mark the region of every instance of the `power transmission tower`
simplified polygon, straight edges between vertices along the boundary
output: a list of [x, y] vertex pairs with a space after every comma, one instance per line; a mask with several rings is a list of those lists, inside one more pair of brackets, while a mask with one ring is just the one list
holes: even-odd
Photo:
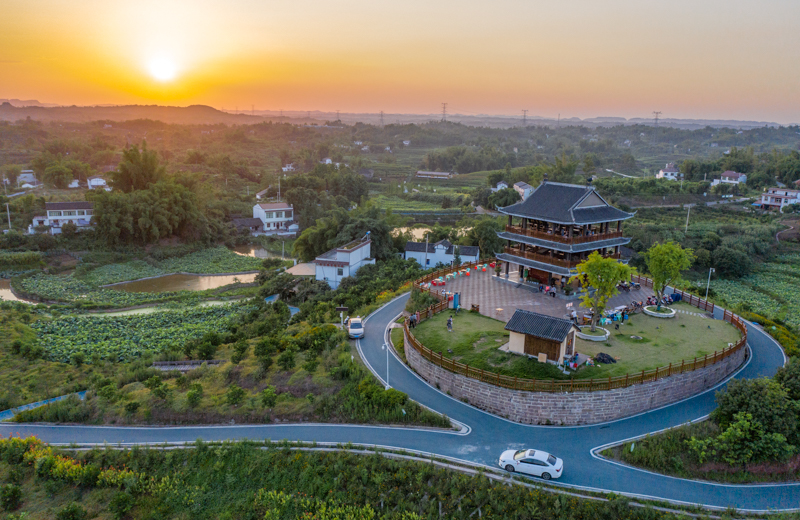
[[557, 128], [561, 129], [560, 128], [560, 112], [558, 115], [557, 126]]
[[307, 118], [310, 119], [311, 119], [310, 112], [311, 111], [307, 111]]
[[254, 115], [254, 105], [251, 105], [251, 115], [255, 116]]
[[527, 109], [523, 109], [522, 111], [523, 115], [523, 127], [526, 126], [526, 120], [528, 111]]
[[444, 102], [440, 104], [442, 105], [442, 122], [446, 122], [447, 121], [446, 117], [447, 113], [447, 111], [446, 111], [448, 103]]
[[655, 145], [658, 125], [658, 119], [662, 112], [660, 111], [653, 111], [654, 119], [654, 131], [652, 139], [652, 144]]
[[342, 121], [340, 119], [340, 112], [338, 109], [336, 112], [337, 120], [336, 118], [337, 122], [338, 122]]
[[383, 127], [384, 125], [384, 112], [382, 111], [380, 111], [380, 126]]
[[283, 118], [283, 109], [281, 109], [280, 112], [280, 118]]

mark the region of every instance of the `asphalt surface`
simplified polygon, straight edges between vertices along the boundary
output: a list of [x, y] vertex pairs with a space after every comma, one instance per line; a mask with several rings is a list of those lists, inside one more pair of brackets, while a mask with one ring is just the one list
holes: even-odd
[[[593, 451], [604, 445], [682, 424], [705, 416], [715, 407], [713, 390], [675, 404], [636, 416], [604, 424], [581, 427], [528, 426], [514, 423], [481, 411], [445, 395], [427, 384], [398, 359], [392, 351], [389, 357], [389, 383], [423, 405], [442, 413], [466, 426], [460, 432], [436, 431], [423, 429], [344, 425], [306, 424], [187, 427], [112, 427], [0, 424], [0, 434], [36, 435], [50, 443], [137, 443], [190, 442], [196, 440], [259, 439], [335, 442], [378, 445], [430, 452], [475, 463], [496, 466], [499, 455], [504, 449], [533, 448], [552, 452], [564, 460], [565, 470], [559, 484], [615, 492], [635, 496], [716, 507], [733, 507], [740, 510], [771, 510], [800, 508], [800, 483], [767, 485], [725, 485], [679, 479], [656, 474], [610, 462], [594, 455]], [[385, 380], [387, 371], [386, 351], [382, 349], [386, 328], [403, 309], [408, 296], [404, 295], [381, 308], [368, 318], [365, 327], [366, 335], [359, 345], [364, 360], [379, 378]], [[751, 355], [746, 365], [735, 377], [752, 378], [772, 375], [785, 362], [780, 346], [756, 326], [750, 326], [748, 339]], [[716, 318], [722, 314], [718, 308]]]

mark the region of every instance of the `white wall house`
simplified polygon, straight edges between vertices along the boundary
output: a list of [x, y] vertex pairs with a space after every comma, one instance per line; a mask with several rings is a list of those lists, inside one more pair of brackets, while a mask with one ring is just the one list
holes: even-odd
[[794, 190], [782, 188], [770, 188], [761, 196], [760, 203], [761, 208], [769, 210], [774, 209], [782, 210], [786, 206], [794, 204], [800, 204], [800, 190]]
[[87, 185], [89, 189], [103, 189], [106, 191], [111, 191], [111, 188], [107, 185], [107, 181], [104, 177], [97, 175], [87, 178]]
[[73, 179], [68, 186], [68, 188], [73, 189], [80, 188], [80, 181], [77, 179]]
[[495, 188], [491, 188], [491, 191], [494, 192], [500, 191], [500, 190], [508, 188], [508, 184], [504, 181], [499, 181], [501, 182], [498, 182]]
[[678, 180], [682, 180], [684, 176], [679, 170], [674, 163], [667, 163], [665, 167], [659, 170], [659, 171], [656, 175], [656, 179]]
[[437, 264], [450, 265], [454, 262], [456, 247], [460, 255], [461, 263], [478, 262], [480, 251], [478, 246], [455, 246], [447, 240], [442, 240], [435, 243], [416, 242], [408, 241], [405, 247], [405, 259], [415, 259], [422, 267], [435, 267]]
[[730, 170], [724, 172], [719, 179], [714, 180], [711, 185], [715, 186], [719, 184], [742, 184], [746, 183], [747, 179], [747, 175], [742, 173], [738, 173]]
[[298, 229], [291, 229], [294, 219], [294, 213], [292, 205], [282, 202], [276, 203], [264, 203], [253, 205], [253, 218], [261, 219], [262, 225], [262, 229], [257, 233], [269, 235], [294, 232]]
[[314, 259], [316, 280], [321, 281], [326, 281], [332, 289], [336, 289], [343, 278], [354, 275], [363, 265], [374, 264], [375, 260], [371, 256], [371, 242], [368, 232], [365, 237], [329, 251]]
[[520, 194], [521, 199], [524, 200], [528, 198], [533, 191], [533, 187], [528, 184], [524, 182], [520, 181], [520, 182], [515, 183], [513, 188], [516, 192]]
[[288, 172], [295, 171], [295, 167], [293, 163], [289, 163], [291, 164], [284, 165], [282, 168], [282, 172]]
[[72, 222], [77, 226], [79, 230], [87, 228], [91, 225], [91, 221], [93, 213], [93, 203], [83, 201], [79, 202], [49, 202], [45, 203], [45, 216], [35, 216], [31, 224], [28, 229], [28, 234], [34, 234], [36, 226], [50, 226], [49, 234], [59, 234], [62, 232], [61, 227], [68, 222]]

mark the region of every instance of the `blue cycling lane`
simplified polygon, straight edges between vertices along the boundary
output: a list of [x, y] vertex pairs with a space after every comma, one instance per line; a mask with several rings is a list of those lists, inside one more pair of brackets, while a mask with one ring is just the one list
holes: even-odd
[[[251, 439], [293, 440], [381, 445], [429, 452], [477, 463], [495, 466], [500, 453], [507, 448], [533, 447], [555, 453], [565, 461], [565, 471], [560, 483], [571, 486], [624, 493], [629, 495], [718, 507], [734, 507], [741, 510], [800, 509], [800, 484], [735, 486], [684, 480], [651, 473], [605, 461], [592, 455], [592, 450], [602, 445], [678, 425], [707, 415], [714, 407], [714, 392], [710, 391], [663, 408], [610, 423], [581, 427], [530, 426], [518, 424], [484, 412], [450, 397], [427, 384], [392, 353], [389, 357], [389, 383], [418, 402], [467, 426], [463, 432], [369, 426], [310, 424], [167, 427], [112, 427], [0, 424], [0, 433], [34, 434], [51, 443], [141, 443], [190, 442], [200, 438], [206, 440]], [[392, 301], [371, 315], [365, 325], [366, 336], [358, 344], [364, 360], [381, 380], [386, 378], [386, 351], [382, 349], [385, 329], [404, 308], [408, 294]], [[748, 343], [753, 354], [747, 364], [736, 376], [742, 378], [771, 376], [784, 361], [782, 351], [769, 336], [755, 326], [750, 326]]]

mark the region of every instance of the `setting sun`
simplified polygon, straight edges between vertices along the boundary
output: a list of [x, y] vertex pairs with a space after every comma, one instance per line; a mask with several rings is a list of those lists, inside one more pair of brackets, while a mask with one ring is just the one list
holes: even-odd
[[175, 65], [170, 59], [163, 57], [159, 57], [151, 60], [148, 65], [148, 70], [151, 76], [158, 81], [164, 82], [174, 80], [177, 74], [177, 70]]

